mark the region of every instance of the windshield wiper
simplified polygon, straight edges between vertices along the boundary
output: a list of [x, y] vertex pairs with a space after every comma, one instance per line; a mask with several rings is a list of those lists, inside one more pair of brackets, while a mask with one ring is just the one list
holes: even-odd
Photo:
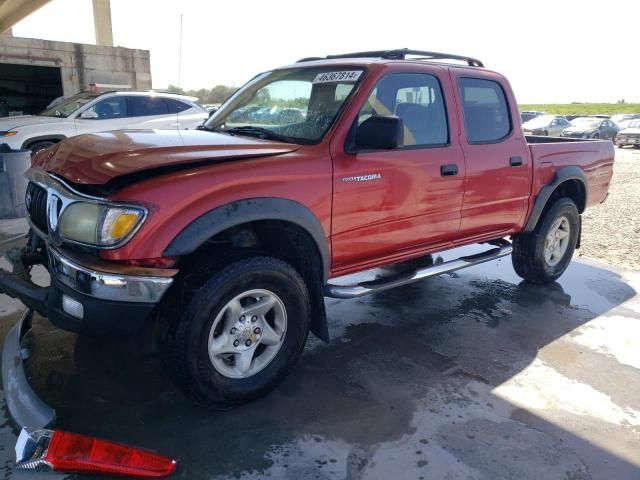
[[297, 143], [295, 138], [273, 132], [273, 131], [265, 128], [253, 126], [242, 126], [240, 127], [236, 127], [230, 128], [223, 130], [224, 133], [255, 136], [260, 138], [267, 139], [272, 139], [282, 141], [288, 143]]

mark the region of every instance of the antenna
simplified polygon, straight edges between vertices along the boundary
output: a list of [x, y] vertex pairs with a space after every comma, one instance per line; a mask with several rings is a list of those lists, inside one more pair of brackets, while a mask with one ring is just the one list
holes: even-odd
[[[178, 94], [182, 93], [181, 92], [181, 76], [182, 54], [182, 48], [183, 26], [183, 14], [180, 14], [180, 22], [179, 45], [178, 80]], [[180, 131], [180, 122], [179, 113], [180, 112], [176, 111], [176, 130]]]
[[178, 76], [178, 86], [177, 84], [178, 90], [177, 94], [181, 93], [181, 76], [182, 54], [182, 48], [183, 26], [183, 16], [184, 15], [180, 14], [180, 22], [179, 45], [179, 53]]

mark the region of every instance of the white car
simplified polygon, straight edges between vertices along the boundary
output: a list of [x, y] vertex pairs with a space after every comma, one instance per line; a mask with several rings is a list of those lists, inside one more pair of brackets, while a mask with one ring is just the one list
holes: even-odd
[[124, 129], [194, 129], [208, 118], [208, 112], [195, 102], [195, 98], [186, 96], [148, 91], [144, 92], [123, 91], [119, 92], [95, 93], [86, 92], [80, 93], [61, 102], [36, 115], [17, 116], [0, 118], [0, 144], [6, 143], [13, 149], [29, 149], [34, 153], [66, 138], [81, 134]]

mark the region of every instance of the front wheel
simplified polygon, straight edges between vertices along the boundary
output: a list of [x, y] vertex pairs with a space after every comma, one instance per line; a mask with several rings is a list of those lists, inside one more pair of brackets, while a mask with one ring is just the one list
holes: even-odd
[[575, 203], [569, 198], [560, 198], [546, 210], [533, 233], [520, 234], [514, 237], [512, 259], [513, 267], [519, 276], [529, 281], [540, 284], [551, 283], [561, 276], [569, 265], [575, 249], [580, 229], [580, 217]]
[[305, 283], [295, 269], [283, 261], [268, 257], [251, 257], [232, 263], [213, 275], [194, 295], [180, 319], [170, 347], [174, 373], [179, 386], [186, 394], [199, 403], [217, 407], [226, 407], [247, 402], [267, 393], [279, 383], [301, 354], [308, 334], [310, 318], [309, 296]]
[[42, 141], [31, 144], [28, 148], [30, 151], [32, 156], [33, 156], [40, 151], [50, 147], [54, 145], [55, 143], [51, 141]]

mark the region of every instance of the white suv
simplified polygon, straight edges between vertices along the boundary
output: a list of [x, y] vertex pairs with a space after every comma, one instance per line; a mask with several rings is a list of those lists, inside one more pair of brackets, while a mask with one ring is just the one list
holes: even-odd
[[97, 93], [83, 92], [69, 98], [37, 115], [29, 115], [0, 118], [0, 143], [6, 143], [13, 149], [29, 149], [34, 153], [66, 138], [86, 133], [125, 129], [194, 129], [208, 118], [208, 112], [196, 103], [195, 98], [166, 93], [122, 91], [118, 92]]

